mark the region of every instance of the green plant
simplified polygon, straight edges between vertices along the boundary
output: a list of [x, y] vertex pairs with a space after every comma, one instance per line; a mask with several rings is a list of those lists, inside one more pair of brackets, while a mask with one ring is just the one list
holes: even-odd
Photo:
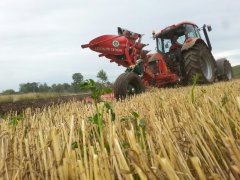
[[75, 142], [72, 142], [71, 147], [73, 150], [78, 148], [78, 145], [77, 141], [73, 141]]
[[131, 120], [130, 121], [132, 122], [134, 129], [135, 134], [138, 139], [139, 142], [142, 148], [145, 149], [146, 147], [145, 138], [146, 140], [146, 122], [144, 118], [140, 118], [138, 113], [134, 111], [132, 111], [130, 116], [124, 117], [120, 120], [125, 121]]
[[224, 107], [229, 100], [229, 99], [226, 93], [224, 93], [224, 95], [221, 100], [221, 107]]
[[204, 89], [199, 90], [201, 91], [201, 94], [197, 96], [196, 97], [195, 90], [196, 86], [198, 81], [200, 77], [199, 73], [198, 75], [197, 73], [193, 78], [193, 83], [191, 91], [191, 97], [192, 103], [195, 103], [197, 99], [201, 98], [205, 93], [206, 95], [206, 90]]
[[10, 125], [14, 125], [14, 126], [18, 124], [19, 121], [23, 120], [23, 116], [21, 114], [19, 115], [14, 116], [10, 117], [9, 116], [8, 122]]
[[101, 99], [101, 95], [112, 92], [110, 88], [107, 88], [103, 86], [98, 86], [96, 82], [94, 80], [90, 79], [91, 80], [87, 80], [81, 84], [81, 87], [82, 89], [91, 91], [91, 97], [93, 100], [94, 105], [96, 112], [93, 116], [89, 117], [88, 120], [97, 125], [99, 134], [102, 140], [103, 140], [103, 126], [104, 122], [103, 115], [104, 108], [110, 112], [112, 117], [112, 120], [115, 120], [115, 114], [114, 112], [111, 104], [107, 102], [104, 102], [104, 105], [101, 111], [100, 113], [100, 111], [98, 103]]
[[195, 93], [195, 89], [198, 79], [199, 81], [200, 76], [201, 75], [197, 74], [193, 77], [193, 82], [191, 91], [191, 95], [192, 103], [194, 103], [196, 99]]

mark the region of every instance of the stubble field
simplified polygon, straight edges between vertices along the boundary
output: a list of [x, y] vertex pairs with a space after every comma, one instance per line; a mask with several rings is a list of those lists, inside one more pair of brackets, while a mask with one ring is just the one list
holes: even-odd
[[13, 113], [0, 117], [0, 179], [240, 179], [240, 79], [229, 82], [222, 82], [203, 86], [162, 89], [152, 89], [145, 93], [121, 102], [101, 103], [96, 105], [73, 101], [50, 107], [35, 110], [27, 109], [19, 115]]

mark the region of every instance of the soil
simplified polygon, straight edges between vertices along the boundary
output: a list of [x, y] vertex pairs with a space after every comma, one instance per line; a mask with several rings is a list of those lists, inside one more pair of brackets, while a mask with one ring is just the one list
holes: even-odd
[[64, 96], [53, 98], [45, 99], [27, 100], [14, 102], [10, 102], [0, 103], [0, 114], [5, 114], [9, 112], [14, 112], [21, 113], [24, 109], [29, 108], [35, 109], [38, 108], [42, 108], [55, 105], [59, 105], [59, 104], [71, 101], [81, 101], [90, 96], [89, 94], [83, 94], [81, 95]]

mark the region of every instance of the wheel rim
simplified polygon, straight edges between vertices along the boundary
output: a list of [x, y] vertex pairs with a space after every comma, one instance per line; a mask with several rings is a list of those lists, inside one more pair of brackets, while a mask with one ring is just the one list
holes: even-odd
[[201, 60], [202, 60], [202, 71], [205, 78], [209, 81], [212, 79], [213, 73], [213, 66], [211, 62], [211, 58], [209, 58], [209, 57], [205, 55], [206, 56], [203, 56]]
[[227, 76], [229, 80], [232, 79], [232, 75], [231, 71], [228, 71]]
[[227, 69], [226, 77], [227, 75], [228, 80], [232, 79], [232, 76], [231, 67], [227, 66], [226, 70]]
[[136, 88], [133, 84], [129, 83], [127, 89], [127, 95], [132, 95], [136, 94]]

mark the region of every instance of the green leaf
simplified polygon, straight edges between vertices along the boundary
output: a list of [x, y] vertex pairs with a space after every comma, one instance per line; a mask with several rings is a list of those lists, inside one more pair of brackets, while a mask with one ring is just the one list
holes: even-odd
[[91, 79], [87, 80], [86, 80], [80, 84], [81, 88], [84, 90], [92, 90], [90, 91], [94, 90], [95, 86], [95, 82]]
[[146, 126], [146, 123], [144, 118], [142, 119], [140, 119], [139, 124], [139, 126], [144, 127]]
[[135, 119], [138, 119], [139, 116], [137, 112], [133, 112], [131, 113]]
[[17, 125], [19, 121], [23, 119], [23, 116], [21, 115], [17, 115], [19, 116], [10, 117], [9, 124], [13, 125]]
[[204, 94], [206, 94], [207, 90], [205, 89], [201, 89], [201, 92]]
[[106, 150], [107, 150], [108, 154], [110, 154], [110, 146], [108, 142], [107, 141], [104, 145]]
[[77, 148], [78, 148], [78, 144], [75, 140], [71, 145], [71, 146], [73, 150]]
[[109, 102], [104, 102], [104, 106], [108, 109], [106, 110], [111, 110], [112, 108], [112, 104]]
[[130, 148], [130, 146], [129, 142], [125, 141], [121, 141], [123, 142], [120, 142], [120, 145], [124, 148]]
[[[88, 116], [88, 120], [95, 124], [98, 124], [98, 115], [97, 113], [93, 116], [89, 117]], [[99, 114], [100, 117], [102, 115], [100, 114]]]
[[109, 102], [104, 102], [104, 106], [107, 110], [107, 111], [111, 113], [111, 116], [113, 122], [115, 119], [115, 113], [113, 109], [112, 104]]
[[221, 106], [225, 106], [226, 104], [229, 100], [229, 99], [226, 93], [225, 93], [221, 100]]
[[192, 81], [193, 79], [193, 83], [191, 93], [192, 103], [195, 103], [196, 100], [195, 89], [198, 79], [199, 81], [200, 76], [201, 75], [197, 74], [193, 77]]
[[103, 90], [103, 94], [113, 93], [112, 92], [112, 88], [104, 88]]
[[15, 125], [17, 125], [18, 121], [17, 117], [12, 117], [10, 121], [10, 124]]
[[123, 122], [124, 121], [126, 121], [130, 119], [129, 117], [123, 117], [119, 120]]

